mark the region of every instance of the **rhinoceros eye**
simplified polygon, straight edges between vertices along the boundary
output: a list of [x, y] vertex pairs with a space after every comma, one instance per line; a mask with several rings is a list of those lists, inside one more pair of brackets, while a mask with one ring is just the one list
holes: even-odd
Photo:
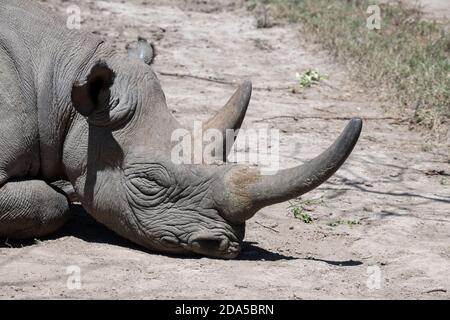
[[172, 187], [175, 183], [171, 176], [164, 166], [156, 163], [148, 163], [143, 161], [130, 164], [124, 169], [125, 177], [125, 184], [129, 192], [127, 193], [132, 203], [139, 204], [143, 206], [156, 205], [161, 201], [163, 201], [167, 198], [166, 193], [170, 191]]
[[131, 179], [130, 183], [137, 189], [144, 194], [148, 196], [151, 196], [156, 195], [167, 188], [161, 185], [156, 181], [154, 180], [150, 180], [146, 178], [138, 177], [139, 178], [135, 178]]

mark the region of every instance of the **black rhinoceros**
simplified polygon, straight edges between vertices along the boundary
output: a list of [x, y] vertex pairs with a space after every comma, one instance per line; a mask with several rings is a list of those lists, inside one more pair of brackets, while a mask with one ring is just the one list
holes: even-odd
[[[177, 254], [192, 253], [221, 258], [235, 258], [239, 254], [244, 236], [245, 222], [263, 207], [296, 197], [317, 187], [326, 180], [340, 167], [351, 152], [359, 137], [363, 121], [357, 118], [352, 119], [336, 142], [318, 157], [298, 167], [282, 170], [275, 175], [262, 175], [257, 167], [225, 163], [220, 165], [178, 164], [171, 160], [172, 132], [181, 127], [168, 109], [163, 91], [152, 68], [135, 57], [116, 52], [110, 45], [95, 36], [68, 29], [63, 21], [56, 18], [31, 1], [0, 0], [0, 237], [23, 238], [42, 236], [53, 232], [64, 223], [69, 213], [70, 201], [66, 194], [51, 184], [59, 180], [69, 181], [82, 205], [95, 219], [120, 235], [151, 250]], [[243, 83], [225, 106], [204, 127], [223, 131], [240, 128], [250, 98], [251, 82]]]

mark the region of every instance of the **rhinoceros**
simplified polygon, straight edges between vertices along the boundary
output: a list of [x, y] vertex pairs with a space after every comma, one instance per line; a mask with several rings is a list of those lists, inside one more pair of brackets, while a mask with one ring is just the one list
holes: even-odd
[[[170, 112], [160, 83], [151, 66], [136, 57], [146, 56], [145, 62], [152, 61], [147, 55], [121, 53], [94, 34], [68, 29], [63, 19], [54, 16], [32, 1], [14, 0], [0, 0], [0, 237], [19, 239], [46, 236], [61, 227], [70, 215], [71, 202], [66, 192], [52, 183], [67, 180], [84, 209], [99, 222], [119, 235], [154, 252], [169, 254], [191, 254], [231, 260], [239, 255], [243, 243], [246, 221], [254, 216], [261, 208], [297, 197], [317, 187], [335, 173], [349, 155], [357, 142], [362, 126], [361, 118], [353, 118], [335, 142], [319, 156], [299, 166], [281, 170], [275, 175], [263, 175], [257, 166], [223, 162], [218, 164], [179, 164], [171, 160], [172, 132], [183, 127]], [[202, 126], [223, 131], [240, 128], [249, 103], [252, 87], [250, 81], [244, 81], [225, 106]]]

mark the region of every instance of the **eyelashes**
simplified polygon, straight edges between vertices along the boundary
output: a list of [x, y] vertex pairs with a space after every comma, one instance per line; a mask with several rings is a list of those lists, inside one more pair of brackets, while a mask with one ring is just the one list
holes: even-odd
[[163, 187], [167, 188], [174, 184], [174, 182], [171, 176], [168, 172], [165, 167], [159, 164], [153, 163], [134, 163], [126, 167], [124, 171], [125, 175], [128, 179], [141, 179], [149, 181], [140, 181], [145, 185], [155, 183]]
[[138, 177], [130, 180], [130, 183], [138, 190], [145, 195], [149, 196], [153, 196], [156, 195], [162, 191], [166, 189], [166, 187], [159, 184], [157, 181], [153, 180], [149, 180], [145, 178]]

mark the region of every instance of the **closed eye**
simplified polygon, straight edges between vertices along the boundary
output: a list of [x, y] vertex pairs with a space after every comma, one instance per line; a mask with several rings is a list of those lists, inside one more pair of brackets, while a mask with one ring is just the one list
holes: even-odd
[[134, 180], [138, 183], [145, 185], [149, 183], [153, 182], [160, 186], [169, 187], [173, 184], [173, 180], [170, 175], [168, 171], [162, 165], [153, 163], [141, 163], [137, 163], [129, 164], [127, 168], [126, 167], [124, 171], [125, 175], [128, 179]]
[[134, 178], [130, 180], [130, 183], [137, 189], [144, 194], [148, 196], [151, 196], [156, 195], [167, 188], [157, 183], [156, 181], [138, 177], [139, 178]]

